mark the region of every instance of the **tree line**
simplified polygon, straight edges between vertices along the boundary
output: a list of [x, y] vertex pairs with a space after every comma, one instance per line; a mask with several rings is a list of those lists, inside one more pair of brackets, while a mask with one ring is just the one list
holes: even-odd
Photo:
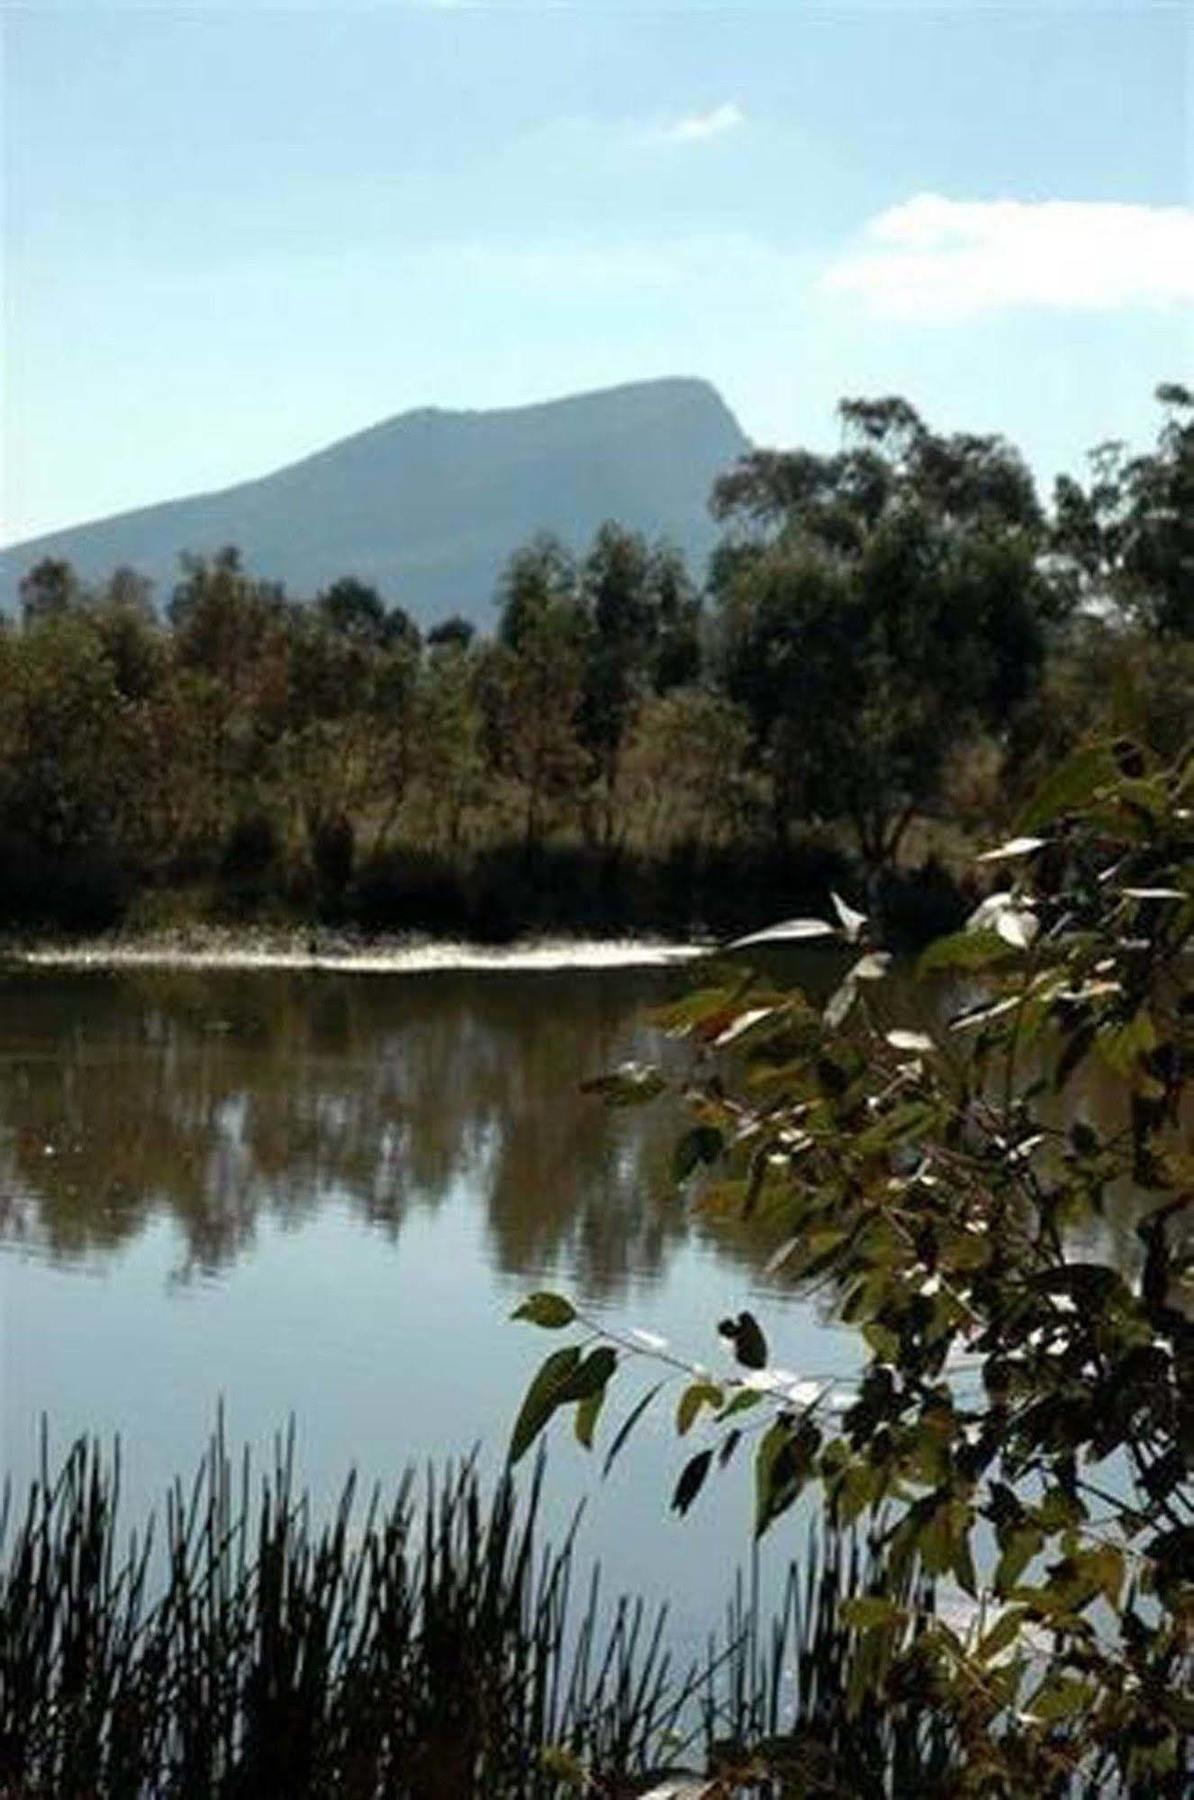
[[491, 635], [454, 616], [422, 634], [407, 612], [349, 574], [312, 598], [297, 598], [245, 567], [237, 550], [186, 556], [163, 610], [144, 577], [126, 567], [89, 589], [67, 562], [43, 559], [21, 581], [19, 618], [0, 627], [0, 917], [10, 924], [79, 926], [246, 913], [504, 934], [535, 925], [689, 927], [750, 919], [782, 897], [808, 897], [832, 881], [894, 906], [911, 882], [926, 905], [948, 893], [951, 846], [997, 826], [1053, 761], [1092, 733], [1129, 726], [1164, 754], [1177, 750], [1194, 715], [1194, 395], [1172, 383], [1160, 388], [1157, 441], [1142, 455], [1106, 444], [1044, 504], [1022, 455], [1001, 437], [933, 431], [904, 399], [843, 401], [838, 452], [753, 450], [715, 483], [710, 506], [724, 529], [702, 583], [675, 549], [610, 521], [578, 555], [547, 534], [515, 550], [499, 581]]

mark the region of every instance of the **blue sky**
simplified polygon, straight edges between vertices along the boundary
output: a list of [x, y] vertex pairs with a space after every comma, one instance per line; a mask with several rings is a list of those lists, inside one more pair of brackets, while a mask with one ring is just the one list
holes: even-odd
[[757, 442], [831, 444], [841, 395], [902, 391], [939, 426], [1002, 431], [1021, 444], [1046, 479], [1104, 436], [1151, 437], [1158, 380], [1194, 378], [1194, 12], [1188, 4], [958, 0], [957, 5], [772, 3], [390, 4], [192, 0], [187, 5], [4, 3], [4, 520], [7, 539], [259, 474], [412, 405], [497, 406], [668, 372], [708, 376]]

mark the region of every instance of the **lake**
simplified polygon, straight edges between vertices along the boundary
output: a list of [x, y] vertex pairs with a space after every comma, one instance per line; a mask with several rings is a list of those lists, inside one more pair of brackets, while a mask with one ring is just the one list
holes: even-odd
[[[140, 1520], [176, 1474], [191, 1475], [222, 1405], [231, 1446], [249, 1445], [260, 1463], [293, 1417], [298, 1465], [318, 1504], [327, 1505], [351, 1467], [390, 1485], [409, 1462], [441, 1461], [477, 1446], [486, 1468], [498, 1468], [525, 1384], [555, 1338], [508, 1317], [529, 1289], [557, 1286], [619, 1325], [662, 1333], [680, 1351], [723, 1366], [716, 1319], [749, 1303], [770, 1333], [774, 1360], [803, 1375], [850, 1371], [854, 1342], [774, 1283], [760, 1284], [761, 1246], [692, 1212], [668, 1178], [678, 1114], [664, 1105], [613, 1113], [577, 1090], [581, 1079], [629, 1056], [684, 1055], [645, 1024], [643, 1010], [686, 984], [676, 966], [553, 967], [542, 957], [536, 966], [396, 969], [10, 967], [0, 972], [0, 1414], [4, 1462], [20, 1493], [37, 1463], [43, 1416], [54, 1454], [81, 1432], [120, 1437], [127, 1524]], [[690, 1649], [716, 1624], [748, 1545], [749, 1467], [734, 1465], [681, 1523], [668, 1515], [668, 1496], [689, 1449], [673, 1437], [674, 1396], [651, 1411], [604, 1483], [599, 1455], [653, 1370], [619, 1381], [589, 1458], [561, 1421], [551, 1435], [546, 1516], [561, 1533], [582, 1498], [581, 1560], [600, 1559], [607, 1588], [671, 1601], [676, 1641]], [[798, 1548], [800, 1524], [776, 1533], [775, 1556]]]

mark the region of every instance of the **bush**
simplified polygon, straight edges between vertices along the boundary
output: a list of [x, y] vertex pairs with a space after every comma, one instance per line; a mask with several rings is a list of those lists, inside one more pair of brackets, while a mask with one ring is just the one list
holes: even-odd
[[[854, 961], [824, 1007], [736, 967], [663, 1012], [660, 1023], [695, 1047], [683, 1088], [696, 1119], [674, 1154], [677, 1183], [696, 1181], [709, 1203], [765, 1224], [778, 1246], [768, 1265], [835, 1303], [864, 1350], [862, 1380], [851, 1387], [773, 1367], [763, 1328], [748, 1310], [719, 1323], [729, 1369], [713, 1372], [668, 1350], [664, 1374], [679, 1384], [678, 1433], [705, 1421], [705, 1442], [681, 1470], [672, 1504], [683, 1514], [751, 1429], [758, 1532], [766, 1530], [812, 1488], [835, 1526], [889, 1511], [880, 1584], [842, 1615], [863, 1634], [850, 1706], [933, 1704], [965, 1748], [944, 1786], [891, 1790], [1018, 1800], [1025, 1794], [1185, 1800], [1194, 1768], [1194, 1324], [1190, 1320], [1192, 1171], [1188, 1140], [1194, 1055], [1194, 752], [1170, 769], [1121, 741], [1088, 746], [1052, 775], [1012, 839], [985, 858], [999, 884], [959, 931], [932, 944], [920, 962], [925, 976], [952, 984], [954, 1016], [912, 1029], [886, 999], [888, 961], [863, 913], [835, 898], [830, 915], [789, 921], [736, 947], [822, 939], [849, 949]], [[578, 1437], [590, 1443], [614, 1378], [644, 1350], [558, 1295], [537, 1294], [518, 1313], [547, 1329], [578, 1323], [586, 1336], [549, 1357], [526, 1395], [511, 1444], [517, 1460], [560, 1408], [578, 1408]], [[912, 1576], [950, 1581], [969, 1612], [965, 1624], [918, 1616], [905, 1597]], [[613, 1103], [641, 1104], [669, 1088], [663, 1071], [631, 1064], [592, 1084]], [[781, 1775], [792, 1745], [745, 1745], [744, 1758]], [[1074, 1090], [1094, 1066], [1102, 1102], [1097, 1111]]]

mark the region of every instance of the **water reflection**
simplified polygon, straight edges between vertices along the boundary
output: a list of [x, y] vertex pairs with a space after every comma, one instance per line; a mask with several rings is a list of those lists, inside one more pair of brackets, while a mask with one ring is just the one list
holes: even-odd
[[[660, 968], [372, 975], [285, 971], [8, 971], [0, 976], [0, 1241], [30, 1246], [58, 1263], [111, 1255], [164, 1215], [176, 1225], [182, 1248], [175, 1279], [217, 1274], [251, 1249], [262, 1219], [297, 1225], [334, 1198], [369, 1228], [395, 1241], [414, 1209], [436, 1210], [450, 1201], [483, 1207], [491, 1263], [502, 1273], [519, 1276], [557, 1267], [590, 1296], [618, 1297], [633, 1279], [658, 1276], [674, 1247], [694, 1232], [713, 1241], [718, 1256], [759, 1269], [760, 1229], [724, 1220], [715, 1226], [686, 1211], [666, 1179], [677, 1114], [663, 1105], [612, 1115], [577, 1091], [580, 1079], [629, 1055], [679, 1058], [685, 1053], [645, 1027], [642, 1011], [692, 977]], [[1109, 1129], [1122, 1105], [1109, 1072], [1090, 1058], [1059, 1103], [1057, 1124], [1077, 1115]], [[894, 1022], [942, 1026], [951, 998], [901, 977], [884, 986]], [[1133, 1206], [1121, 1205], [1091, 1235], [1101, 1253], [1127, 1267], [1139, 1258]], [[823, 988], [834, 976], [824, 961], [784, 972]]]
[[595, 975], [450, 973], [401, 977], [255, 972], [12, 972], [0, 980], [0, 1235], [63, 1262], [117, 1251], [163, 1213], [177, 1225], [184, 1248], [179, 1275], [219, 1272], [251, 1247], [261, 1219], [297, 1224], [335, 1196], [372, 1228], [395, 1239], [413, 1208], [435, 1209], [463, 1189], [485, 1209], [493, 1260], [503, 1272], [522, 1273], [566, 1258], [588, 1292], [609, 1295], [658, 1268], [690, 1224], [662, 1180], [675, 1121], [659, 1108], [611, 1117], [576, 1091], [581, 1077], [626, 1055], [667, 1053], [638, 1020], [641, 1009], [684, 978], [658, 969], [606, 971]]

